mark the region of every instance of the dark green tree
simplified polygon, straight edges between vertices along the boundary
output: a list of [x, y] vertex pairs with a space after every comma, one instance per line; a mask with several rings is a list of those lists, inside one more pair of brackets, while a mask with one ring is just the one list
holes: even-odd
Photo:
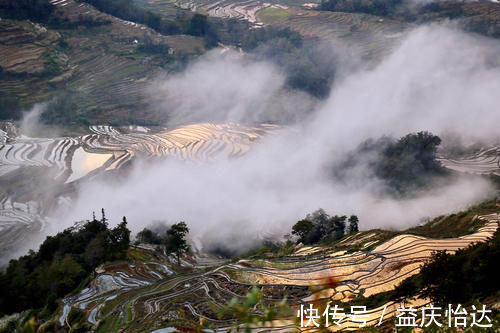
[[351, 215], [348, 221], [349, 222], [348, 231], [349, 234], [356, 233], [359, 231], [359, 220], [357, 216], [355, 215]]
[[85, 263], [92, 267], [98, 266], [98, 264], [104, 262], [106, 258], [107, 254], [106, 247], [106, 240], [104, 234], [99, 234], [89, 242], [83, 255], [83, 259], [85, 260]]
[[395, 142], [387, 145], [374, 165], [374, 169], [375, 175], [384, 180], [390, 189], [397, 194], [405, 194], [422, 188], [431, 183], [435, 176], [446, 175], [446, 171], [436, 159], [437, 146], [442, 142], [439, 137], [427, 132], [410, 133]]
[[332, 229], [327, 231], [329, 232], [324, 236], [330, 238], [330, 240], [337, 240], [343, 237], [345, 233], [346, 223], [347, 216], [334, 216], [329, 219], [329, 221]]
[[101, 222], [102, 221], [105, 225], [107, 220], [105, 216], [105, 211], [103, 207], [101, 210], [102, 218]]
[[129, 247], [130, 243], [130, 231], [127, 227], [127, 221], [125, 216], [124, 216], [121, 223], [110, 231], [110, 234], [112, 245], [114, 252], [124, 255]]
[[341, 239], [345, 234], [347, 216], [337, 216], [339, 215], [332, 216], [328, 215], [323, 209], [319, 209], [310, 214], [307, 214], [306, 218], [297, 222], [292, 228], [292, 234], [299, 237], [298, 241], [307, 244], [315, 244], [320, 242], [329, 243]]
[[333, 230], [332, 226], [329, 221], [330, 217], [324, 210], [320, 208], [312, 213], [311, 214], [307, 214], [306, 219], [310, 220], [313, 223], [314, 227], [308, 235], [305, 244], [314, 244], [320, 242], [323, 237]]
[[194, 14], [189, 23], [188, 28], [186, 32], [191, 35], [204, 37], [205, 46], [210, 48], [216, 46], [218, 39], [217, 34], [215, 30], [209, 22], [206, 15], [198, 14]]
[[298, 236], [299, 237], [298, 242], [302, 242], [302, 243], [306, 242], [307, 237], [313, 229], [314, 225], [310, 220], [304, 219], [299, 221], [292, 227], [292, 235]]
[[402, 0], [322, 0], [319, 7], [320, 10], [332, 11], [349, 12], [358, 12], [381, 16], [385, 16], [393, 14], [396, 10], [402, 3]]
[[186, 237], [189, 232], [189, 229], [187, 225], [184, 221], [182, 221], [173, 225], [168, 229], [166, 233], [165, 244], [165, 250], [167, 254], [172, 254], [172, 253], [176, 255], [178, 265], [180, 266], [180, 259], [182, 255], [188, 252], [190, 248], [187, 242]]
[[136, 238], [139, 242], [151, 244], [161, 244], [164, 242], [163, 237], [161, 237], [158, 233], [151, 230], [147, 228], [144, 228], [143, 230], [138, 233]]
[[152, 231], [152, 230], [145, 228], [143, 230], [138, 233], [136, 237], [139, 242], [146, 243], [152, 243], [154, 235]]

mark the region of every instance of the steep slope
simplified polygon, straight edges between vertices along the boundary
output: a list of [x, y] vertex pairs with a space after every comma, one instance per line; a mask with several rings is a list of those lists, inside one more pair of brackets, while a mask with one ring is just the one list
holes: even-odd
[[[433, 251], [444, 250], [452, 253], [475, 242], [486, 242], [497, 230], [500, 217], [497, 213], [477, 217], [482, 226], [474, 233], [454, 238], [434, 239], [402, 233], [384, 241], [378, 238], [377, 233], [364, 233], [361, 249], [350, 251], [321, 247], [300, 249], [295, 254], [275, 259], [253, 259], [217, 266], [207, 270], [184, 261], [183, 266], [192, 268], [189, 274], [170, 275], [169, 270], [149, 261], [137, 262], [126, 265], [109, 265], [99, 271], [94, 281], [80, 293], [64, 300], [64, 309], [59, 318], [60, 323], [65, 323], [70, 307], [77, 307], [86, 313], [87, 321], [99, 331], [117, 331], [132, 332], [175, 327], [179, 330], [195, 329], [199, 325], [201, 316], [211, 328], [230, 327], [234, 322], [234, 318], [216, 316], [219, 311], [235, 297], [242, 301], [253, 285], [257, 285], [263, 294], [262, 302], [268, 304], [278, 304], [286, 293], [290, 305], [310, 302], [314, 294], [312, 286], [322, 285], [327, 277], [340, 282], [336, 288], [322, 291], [322, 296], [346, 303], [358, 295], [369, 296], [392, 290], [403, 280], [418, 273], [421, 267], [430, 257]], [[376, 325], [383, 312], [385, 321], [396, 315], [396, 308], [410, 304], [418, 308], [429, 303], [428, 299], [417, 299], [400, 302], [390, 301], [378, 307], [369, 309], [368, 325]], [[349, 328], [357, 328], [359, 324], [347, 318], [339, 327], [332, 325], [333, 331]], [[353, 239], [360, 238], [360, 233], [347, 238], [339, 245], [353, 250]], [[294, 320], [276, 323], [275, 329], [294, 328]], [[111, 288], [103, 288], [104, 280], [116, 280]], [[375, 247], [369, 245], [380, 244]], [[169, 262], [168, 257], [164, 264]]]
[[[0, 98], [9, 101], [13, 108], [19, 109], [61, 94], [75, 105], [79, 123], [91, 118], [93, 122], [100, 120], [117, 123], [128, 123], [140, 118], [142, 122], [157, 122], [161, 120], [153, 114], [145, 113], [147, 103], [144, 91], [149, 79], [168, 66], [177, 57], [204, 52], [204, 41], [199, 37], [183, 35], [164, 36], [145, 26], [123, 20], [100, 12], [90, 5], [72, 0], [53, 1], [57, 15], [68, 21], [67, 28], [50, 28], [27, 21], [4, 20], [0, 22], [1, 33], [0, 38], [0, 65], [3, 70], [0, 74]], [[139, 52], [138, 46], [145, 43], [164, 44], [170, 47], [169, 54]]]

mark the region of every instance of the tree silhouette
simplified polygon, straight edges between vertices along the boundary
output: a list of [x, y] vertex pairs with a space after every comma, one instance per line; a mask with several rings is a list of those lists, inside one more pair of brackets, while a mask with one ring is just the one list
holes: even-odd
[[348, 221], [349, 222], [348, 231], [349, 234], [356, 233], [359, 231], [359, 220], [357, 216], [355, 215], [351, 215]]
[[314, 225], [310, 220], [304, 219], [299, 221], [292, 227], [292, 234], [298, 236], [299, 240], [298, 241], [303, 243], [306, 241], [306, 237], [307, 237], [314, 227]]
[[189, 246], [187, 243], [186, 236], [189, 232], [189, 229], [184, 221], [179, 222], [179, 223], [172, 225], [166, 233], [165, 244], [165, 250], [167, 254], [175, 253], [179, 267], [180, 265], [180, 259], [183, 254], [189, 252]]

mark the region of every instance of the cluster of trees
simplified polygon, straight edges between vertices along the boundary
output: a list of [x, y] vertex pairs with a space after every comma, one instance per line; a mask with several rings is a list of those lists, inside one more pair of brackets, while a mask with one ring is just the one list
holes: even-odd
[[283, 29], [277, 28], [271, 26], [260, 29], [250, 31], [244, 35], [241, 43], [242, 49], [254, 55], [259, 59], [271, 60], [280, 67], [281, 67], [286, 75], [286, 86], [291, 89], [295, 89], [304, 91], [315, 97], [324, 98], [328, 96], [331, 84], [334, 78], [336, 65], [336, 57], [332, 55], [332, 50], [324, 50], [317, 45], [313, 44], [305, 45], [300, 34], [287, 28]]
[[139, 242], [164, 246], [165, 253], [168, 255], [172, 254], [176, 256], [177, 262], [180, 267], [181, 260], [180, 262], [181, 256], [188, 252], [190, 249], [186, 239], [189, 229], [185, 222], [182, 221], [169, 227], [163, 235], [146, 228], [139, 232], [136, 237]]
[[305, 244], [328, 243], [342, 238], [347, 233], [349, 234], [359, 232], [359, 220], [356, 215], [352, 215], [348, 218], [345, 216], [329, 216], [323, 209], [319, 209], [316, 211], [307, 215], [305, 219], [298, 221], [292, 228], [292, 235], [298, 237], [297, 243], [298, 242]]
[[37, 252], [31, 250], [28, 254], [16, 260], [11, 260], [5, 272], [0, 272], [0, 314], [9, 314], [29, 309], [41, 308], [45, 306], [51, 312], [57, 308], [57, 299], [72, 291], [83, 283], [90, 275], [98, 265], [108, 261], [126, 258], [130, 240], [130, 231], [127, 227], [126, 217], [116, 228], [108, 228], [108, 222], [102, 209], [102, 218], [98, 221], [94, 215], [93, 219], [80, 226], [71, 227], [56, 235], [47, 237]]
[[396, 10], [398, 6], [404, 2], [401, 0], [322, 0], [319, 7], [320, 10], [330, 11], [351, 12], [358, 12], [370, 14], [380, 16], [385, 16], [393, 14]]
[[369, 140], [361, 144], [354, 153], [350, 154], [344, 161], [334, 167], [334, 175], [340, 180], [349, 178], [350, 172], [354, 171], [354, 176], [359, 176], [359, 169], [368, 165], [368, 171], [385, 183], [384, 194], [403, 197], [413, 195], [433, 184], [439, 178], [450, 174], [436, 159], [437, 149], [441, 142], [440, 138], [428, 132], [424, 132], [411, 133], [397, 140], [393, 138], [385, 137], [375, 140]]
[[410, 133], [396, 141], [390, 139], [375, 162], [373, 167], [375, 175], [384, 181], [390, 189], [397, 194], [404, 195], [424, 188], [433, 182], [436, 177], [446, 175], [446, 169], [442, 167], [436, 159], [437, 148], [441, 142], [440, 138], [428, 132]]
[[[425, 285], [424, 295], [433, 299], [437, 304], [452, 304], [465, 303], [490, 296], [499, 291], [497, 266], [500, 261], [500, 232], [496, 231], [494, 237], [490, 242], [484, 243], [478, 243], [467, 248], [459, 250], [454, 255], [443, 252], [438, 252], [433, 256], [432, 261], [424, 266], [421, 271], [421, 278]], [[456, 290], [460, 290], [459, 294]]]
[[498, 279], [497, 266], [500, 261], [500, 231], [496, 231], [492, 240], [484, 243], [476, 243], [464, 249], [458, 250], [454, 255], [441, 251], [434, 253], [430, 261], [423, 266], [419, 274], [405, 280], [391, 293], [392, 298], [401, 298], [410, 297], [420, 294], [424, 297], [430, 297], [436, 305], [460, 304], [467, 305], [479, 300], [480, 301], [498, 293]]
[[302, 38], [300, 34], [288, 28], [281, 29], [275, 27], [269, 26], [264, 28], [252, 30], [245, 35], [241, 43], [242, 49], [246, 51], [251, 51], [262, 45], [264, 45], [270, 42], [280, 42], [287, 45], [281, 47], [283, 48], [287, 47], [294, 48], [298, 48], [302, 46]]
[[425, 15], [431, 13], [437, 13], [441, 17], [446, 17], [451, 19], [460, 17], [464, 15], [464, 12], [462, 7], [463, 3], [447, 1], [448, 2], [432, 2], [423, 4], [418, 10], [418, 14]]
[[157, 245], [162, 245], [164, 242], [164, 236], [157, 232], [147, 228], [144, 228], [142, 231], [138, 232], [136, 236], [137, 244], [142, 243]]

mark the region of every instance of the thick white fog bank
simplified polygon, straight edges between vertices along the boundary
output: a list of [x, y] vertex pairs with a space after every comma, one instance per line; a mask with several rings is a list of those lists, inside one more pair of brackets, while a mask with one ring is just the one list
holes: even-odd
[[183, 72], [170, 76], [166, 79], [161, 76], [152, 83], [147, 91], [150, 98], [150, 105], [158, 112], [168, 114], [169, 125], [193, 122], [214, 121], [249, 122], [284, 120], [293, 122], [299, 114], [314, 107], [316, 100], [305, 93], [287, 91], [283, 89], [286, 76], [270, 63], [262, 61], [252, 61], [238, 53], [224, 49], [216, 49], [196, 60]]
[[126, 215], [133, 231], [138, 231], [155, 220], [163, 220], [173, 222], [184, 220], [190, 225], [193, 234], [199, 236], [212, 230], [222, 233], [230, 231], [247, 235], [262, 235], [275, 232], [285, 233], [294, 222], [321, 206], [330, 213], [347, 214], [359, 214], [363, 229], [377, 227], [400, 228], [416, 224], [420, 220], [462, 208], [475, 201], [487, 198], [489, 187], [487, 183], [463, 179], [451, 185], [443, 187], [429, 195], [417, 199], [400, 201], [381, 198], [371, 193], [365, 188], [356, 190], [337, 184], [332, 184], [313, 173], [307, 166], [291, 168], [281, 165], [294, 162], [289, 160], [276, 161], [272, 167], [265, 170], [249, 163], [259, 163], [255, 160], [241, 159], [239, 163], [225, 162], [202, 167], [192, 164], [185, 164], [173, 161], [167, 164], [138, 168], [125, 184], [112, 186], [97, 184], [85, 188], [79, 201], [73, 209], [73, 219], [88, 218], [89, 212], [103, 206], [113, 221], [119, 221], [121, 215]]
[[[184, 163], [167, 160], [153, 165], [138, 163], [125, 183], [110, 185], [95, 182], [80, 189], [79, 198], [65, 220], [69, 224], [105, 207], [112, 220], [117, 221], [125, 214], [133, 230], [138, 231], [155, 220], [165, 220], [169, 222], [186, 221], [195, 237], [206, 237], [213, 241], [225, 241], [227, 246], [240, 246], [239, 241], [230, 240], [233, 234], [249, 236], [289, 232], [291, 225], [320, 206], [330, 214], [358, 214], [363, 230], [375, 227], [405, 228], [418, 223], [423, 219], [462, 209], [491, 195], [491, 188], [487, 182], [463, 177], [452, 184], [439, 186], [436, 190], [412, 200], [394, 200], [374, 194], [380, 184], [361, 171], [356, 181], [358, 187], [335, 183], [327, 166], [343, 157], [365, 139], [385, 135], [401, 136], [414, 131], [427, 130], [439, 135], [449, 133], [458, 134], [468, 141], [478, 140], [493, 141], [499, 138], [500, 113], [498, 109], [497, 98], [500, 87], [499, 45], [497, 41], [480, 38], [447, 27], [431, 26], [418, 29], [408, 34], [399, 47], [373, 70], [355, 73], [334, 86], [330, 98], [316, 110], [312, 121], [261, 141], [244, 157], [230, 160], [222, 158], [212, 163]], [[200, 69], [195, 64], [183, 77], [176, 77], [161, 84], [178, 87], [177, 94], [186, 98], [192, 93], [195, 100], [183, 101], [186, 113], [195, 108], [202, 112], [215, 112], [220, 109], [227, 110], [228, 114], [251, 111], [260, 93], [265, 101], [270, 92], [280, 89], [283, 81], [270, 64], [235, 66], [233, 60], [213, 58], [213, 53]], [[225, 85], [197, 81], [201, 77], [209, 79], [223, 74], [224, 61], [229, 61], [226, 68], [234, 68], [245, 87], [238, 87], [238, 80], [232, 79]]]
[[37, 132], [40, 127], [40, 117], [43, 111], [45, 110], [46, 104], [36, 104], [28, 111], [24, 112], [23, 117], [20, 124], [20, 131], [25, 135], [32, 135]]
[[[340, 140], [355, 146], [361, 138], [378, 137], [382, 135], [401, 136], [413, 131], [427, 130], [437, 134], [454, 133], [461, 136], [465, 142], [479, 141], [497, 141], [500, 137], [500, 111], [498, 103], [498, 92], [500, 88], [500, 45], [498, 41], [462, 32], [456, 29], [433, 25], [420, 28], [410, 33], [397, 50], [372, 71], [351, 76], [333, 89], [333, 94], [309, 130], [322, 133], [321, 141]], [[331, 131], [324, 131], [325, 123], [335, 124]], [[357, 139], [353, 140], [353, 134]]]

